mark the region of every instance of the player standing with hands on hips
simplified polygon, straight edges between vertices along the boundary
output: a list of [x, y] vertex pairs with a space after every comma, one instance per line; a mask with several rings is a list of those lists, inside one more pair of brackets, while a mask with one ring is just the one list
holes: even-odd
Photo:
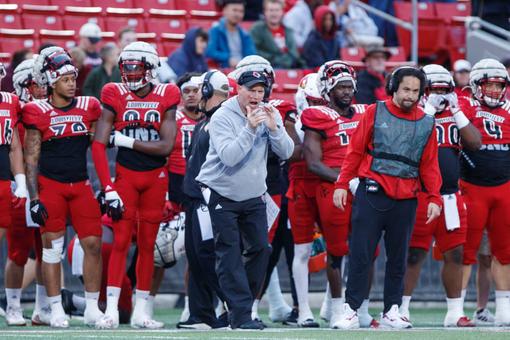
[[[417, 203], [416, 196], [422, 184], [428, 193], [427, 224], [438, 217], [441, 211], [441, 198], [439, 192], [441, 185], [441, 179], [438, 162], [438, 150], [433, 115], [416, 106], [424, 92], [426, 81], [424, 72], [414, 67], [403, 67], [397, 69], [391, 74], [386, 87], [390, 99], [378, 102], [368, 107], [351, 139], [345, 160], [344, 160], [333, 198], [335, 205], [341, 209], [345, 209], [350, 180], [356, 177], [360, 177], [360, 183], [356, 191], [352, 209], [352, 233], [350, 241], [350, 263], [345, 302], [341, 319], [334, 325], [342, 329], [359, 328], [359, 320], [356, 312], [365, 298], [369, 283], [369, 272], [377, 245], [384, 230], [384, 237], [387, 256], [384, 295], [384, 310], [381, 316], [381, 327], [394, 328], [412, 328], [411, 323], [398, 312], [402, 300], [403, 284], [409, 240], [415, 219]], [[439, 106], [442, 101], [433, 99], [426, 105]]]
[[[220, 286], [224, 293], [230, 313], [230, 323], [232, 328], [251, 329], [263, 329], [262, 323], [251, 319], [251, 310], [254, 299], [260, 290], [267, 267], [270, 251], [268, 240], [268, 224], [265, 201], [268, 145], [283, 161], [292, 155], [294, 144], [292, 140], [287, 134], [278, 111], [270, 105], [260, 105], [269, 84], [267, 75], [262, 72], [248, 71], [238, 77], [238, 95], [224, 102], [212, 117], [209, 125], [210, 137], [210, 147], [205, 161], [196, 179], [205, 186], [203, 194], [209, 209], [215, 241], [216, 269]], [[244, 250], [240, 253], [240, 241], [241, 237]], [[246, 258], [244, 262], [241, 255]]]

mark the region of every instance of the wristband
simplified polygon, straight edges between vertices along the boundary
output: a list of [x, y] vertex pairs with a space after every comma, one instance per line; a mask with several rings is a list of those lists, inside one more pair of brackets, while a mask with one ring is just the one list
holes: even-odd
[[25, 174], [20, 174], [22, 173], [15, 175], [14, 178], [16, 184], [16, 188], [17, 190], [21, 189], [25, 191], [27, 190], [26, 182], [26, 178]]
[[115, 146], [122, 147], [126, 148], [133, 149], [133, 147], [135, 140], [134, 138], [123, 135], [121, 132], [117, 131], [115, 131], [115, 136], [114, 138]]
[[469, 120], [462, 111], [459, 110], [458, 112], [453, 115], [455, 122], [459, 130], [465, 127], [470, 124], [470, 122]]

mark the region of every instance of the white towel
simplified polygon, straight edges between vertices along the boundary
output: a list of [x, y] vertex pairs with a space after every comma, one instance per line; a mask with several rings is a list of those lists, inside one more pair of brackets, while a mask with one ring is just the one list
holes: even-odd
[[446, 230], [451, 231], [460, 228], [460, 222], [459, 211], [458, 211], [456, 195], [454, 194], [450, 194], [448, 195], [442, 195], [444, 208], [444, 213], [446, 225]]

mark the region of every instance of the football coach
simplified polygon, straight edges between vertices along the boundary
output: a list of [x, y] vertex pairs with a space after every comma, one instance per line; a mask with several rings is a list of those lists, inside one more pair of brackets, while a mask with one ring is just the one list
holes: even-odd
[[427, 105], [437, 106], [441, 103], [433, 97], [425, 106], [425, 110], [417, 106], [425, 88], [426, 80], [424, 72], [416, 68], [407, 66], [395, 69], [388, 79], [386, 89], [389, 99], [375, 103], [368, 108], [352, 138], [337, 183], [333, 199], [336, 206], [341, 209], [345, 208], [350, 180], [359, 176], [360, 182], [355, 192], [352, 211], [352, 232], [350, 242], [349, 268], [345, 302], [339, 329], [359, 328], [358, 318], [355, 311], [359, 308], [369, 289], [369, 273], [377, 245], [384, 231], [384, 241], [386, 253], [386, 265], [384, 289], [384, 307], [380, 326], [388, 328], [411, 328], [411, 323], [399, 313], [403, 290], [403, 284], [408, 246], [415, 219], [417, 203], [416, 194], [423, 188], [428, 194], [427, 224], [439, 215], [442, 203], [440, 194], [441, 178], [438, 162], [438, 151], [434, 118], [433, 114], [427, 114]]
[[251, 319], [251, 308], [263, 282], [271, 249], [268, 243], [268, 225], [265, 198], [267, 175], [266, 165], [269, 145], [281, 160], [286, 160], [292, 155], [294, 144], [291, 138], [286, 133], [281, 117], [275, 108], [267, 104], [261, 104], [269, 85], [269, 79], [264, 72], [248, 71], [241, 74], [237, 81], [239, 94], [224, 102], [212, 117], [209, 125], [210, 145], [206, 159], [196, 180], [204, 186], [203, 194], [209, 210], [215, 242], [216, 270], [220, 286], [224, 293], [229, 311], [230, 324], [232, 328], [251, 329], [263, 329], [263, 324]]

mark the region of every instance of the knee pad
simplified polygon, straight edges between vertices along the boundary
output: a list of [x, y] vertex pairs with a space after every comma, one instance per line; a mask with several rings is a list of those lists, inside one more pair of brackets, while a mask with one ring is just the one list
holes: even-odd
[[410, 265], [415, 265], [419, 264], [426, 254], [426, 253], [423, 249], [415, 248], [410, 248], [409, 250], [407, 262]]
[[335, 269], [339, 269], [340, 271], [342, 264], [342, 256], [337, 256], [329, 255], [331, 266], [331, 268]]
[[51, 241], [53, 247], [49, 248], [43, 248], [42, 254], [42, 258], [44, 262], [51, 264], [56, 264], [61, 262], [64, 248], [64, 236], [61, 237]]

